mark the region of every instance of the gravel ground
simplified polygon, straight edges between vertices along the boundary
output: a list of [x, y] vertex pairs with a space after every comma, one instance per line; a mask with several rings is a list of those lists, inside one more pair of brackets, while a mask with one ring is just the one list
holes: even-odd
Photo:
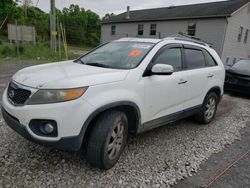
[[[131, 139], [123, 155], [118, 163], [113, 169], [106, 171], [91, 168], [80, 153], [69, 153], [38, 146], [25, 140], [6, 126], [0, 114], [0, 187], [87, 187], [168, 187], [184, 177], [191, 176], [196, 172], [201, 164], [209, 158], [212, 154], [221, 151], [228, 144], [232, 144], [236, 139], [240, 139], [240, 130], [245, 127], [250, 119], [250, 99], [237, 98], [226, 95], [219, 107], [215, 121], [209, 125], [204, 126], [198, 125], [190, 119], [183, 120], [154, 130], [137, 136], [136, 138]], [[0, 97], [1, 97], [4, 85], [13, 73], [17, 70], [28, 65], [4, 64], [0, 66]]]

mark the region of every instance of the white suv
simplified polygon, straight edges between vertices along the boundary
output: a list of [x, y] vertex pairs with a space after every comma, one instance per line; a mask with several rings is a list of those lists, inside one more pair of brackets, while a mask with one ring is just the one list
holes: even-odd
[[39, 144], [50, 146], [60, 149], [78, 151], [83, 145], [87, 152], [87, 160], [95, 167], [106, 169], [113, 167], [120, 157], [125, 146], [129, 134], [136, 134], [192, 115], [201, 123], [206, 124], [212, 121], [216, 113], [217, 105], [222, 97], [225, 73], [224, 67], [217, 53], [206, 44], [175, 38], [167, 38], [162, 40], [154, 39], [145, 39], [125, 38], [105, 44], [74, 61], [70, 61], [34, 66], [21, 70], [14, 75], [3, 95], [2, 114], [7, 124], [13, 129], [24, 137]]

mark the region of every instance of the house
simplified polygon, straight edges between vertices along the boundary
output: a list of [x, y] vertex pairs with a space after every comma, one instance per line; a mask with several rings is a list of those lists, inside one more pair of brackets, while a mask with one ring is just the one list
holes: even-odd
[[124, 37], [129, 37], [164, 38], [181, 32], [209, 42], [222, 58], [223, 62], [227, 64], [231, 64], [242, 58], [250, 58], [250, 41], [249, 37], [250, 23], [250, 0], [228, 0], [230, 1], [225, 1], [190, 5], [176, 6], [161, 8], [150, 9], [130, 11], [129, 6], [126, 12], [109, 18], [102, 22], [102, 33], [101, 37], [102, 43]]

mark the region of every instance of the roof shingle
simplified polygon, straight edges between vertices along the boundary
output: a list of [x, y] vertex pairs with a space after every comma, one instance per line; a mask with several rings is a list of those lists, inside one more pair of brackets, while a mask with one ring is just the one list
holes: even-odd
[[208, 18], [225, 17], [229, 16], [237, 10], [249, 2], [250, 0], [230, 0], [228, 1], [224, 1], [208, 3], [198, 4], [186, 5], [171, 7], [157, 8], [153, 9], [149, 9], [130, 11], [130, 19], [126, 19], [126, 12], [110, 18], [102, 22], [103, 24], [110, 23], [115, 23], [136, 22], [155, 21], [170, 20], [187, 19], [204, 18]]

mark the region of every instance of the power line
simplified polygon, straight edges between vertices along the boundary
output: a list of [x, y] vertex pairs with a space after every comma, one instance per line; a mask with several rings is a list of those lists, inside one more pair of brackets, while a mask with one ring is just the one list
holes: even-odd
[[38, 6], [39, 0], [37, 0], [36, 7]]

